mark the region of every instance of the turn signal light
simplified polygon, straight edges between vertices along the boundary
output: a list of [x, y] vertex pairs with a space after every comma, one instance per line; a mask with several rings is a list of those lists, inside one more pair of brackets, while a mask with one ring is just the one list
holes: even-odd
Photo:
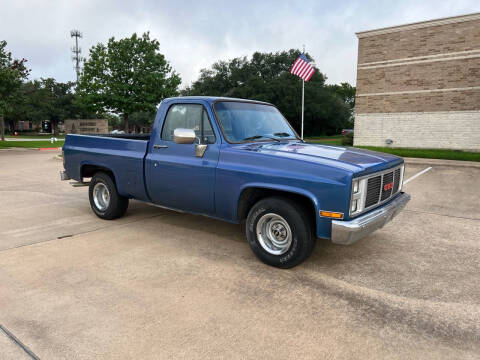
[[320, 216], [325, 217], [333, 218], [338, 219], [342, 219], [343, 217], [343, 213], [335, 212], [325, 211], [321, 210], [320, 212]]

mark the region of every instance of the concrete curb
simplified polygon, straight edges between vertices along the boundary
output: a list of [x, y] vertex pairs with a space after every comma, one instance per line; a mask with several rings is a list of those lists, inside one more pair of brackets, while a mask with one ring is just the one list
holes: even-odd
[[465, 161], [453, 160], [435, 159], [425, 158], [404, 158], [405, 164], [418, 165], [441, 166], [457, 167], [461, 167], [480, 168], [480, 162]]

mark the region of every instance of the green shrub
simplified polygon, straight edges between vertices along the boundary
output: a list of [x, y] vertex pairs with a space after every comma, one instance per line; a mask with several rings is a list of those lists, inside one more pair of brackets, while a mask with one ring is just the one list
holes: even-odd
[[342, 137], [341, 144], [345, 146], [353, 146], [353, 133], [348, 133]]

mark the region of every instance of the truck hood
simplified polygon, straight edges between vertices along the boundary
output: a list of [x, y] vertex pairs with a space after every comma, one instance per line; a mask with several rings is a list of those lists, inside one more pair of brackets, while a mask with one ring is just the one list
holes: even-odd
[[239, 150], [250, 151], [277, 157], [282, 157], [340, 168], [347, 170], [359, 175], [363, 175], [388, 168], [403, 162], [402, 158], [389, 154], [354, 148], [305, 143], [298, 141], [282, 141], [280, 142], [271, 142], [240, 144], [234, 146]]

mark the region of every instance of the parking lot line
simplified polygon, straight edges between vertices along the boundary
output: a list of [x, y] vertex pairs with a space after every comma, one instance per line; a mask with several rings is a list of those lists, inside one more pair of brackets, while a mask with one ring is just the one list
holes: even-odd
[[24, 344], [14, 335], [6, 328], [0, 324], [0, 330], [12, 341], [18, 346], [27, 354], [33, 359], [36, 360], [40, 360], [38, 356], [34, 353]]
[[416, 174], [409, 178], [410, 179], [405, 180], [403, 184], [406, 184], [411, 181], [425, 173], [432, 169], [432, 167], [429, 167], [425, 169]]

